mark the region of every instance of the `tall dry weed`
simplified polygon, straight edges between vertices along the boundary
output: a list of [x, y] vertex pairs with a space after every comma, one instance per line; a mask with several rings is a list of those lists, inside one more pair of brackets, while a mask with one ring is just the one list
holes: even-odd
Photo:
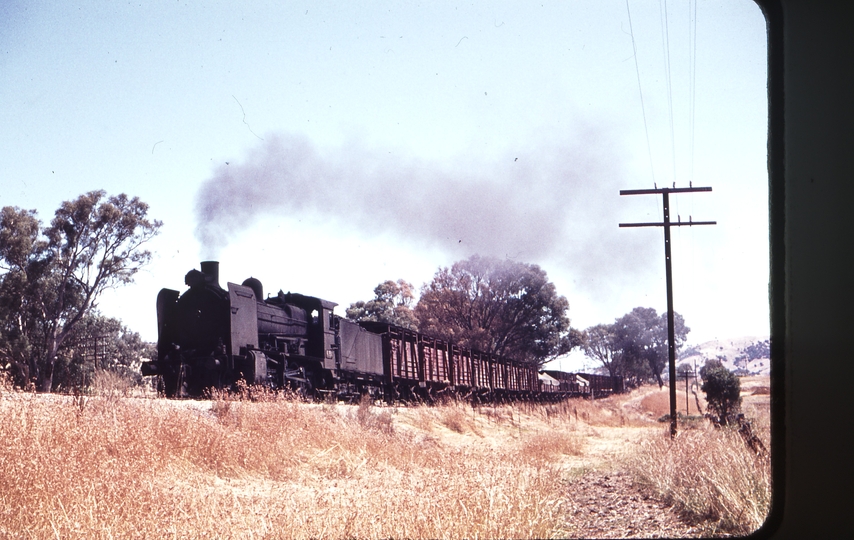
[[15, 390], [13, 380], [10, 374], [3, 370], [0, 374], [0, 397], [5, 394], [13, 393]]
[[89, 397], [81, 408], [69, 397], [17, 394], [0, 398], [0, 537], [56, 538], [268, 537], [272, 538], [413, 537], [545, 537], [562, 535], [555, 527], [563, 510], [559, 469], [545, 456], [567, 451], [566, 442], [531, 439], [527, 451], [516, 446], [494, 450], [447, 446], [435, 438], [397, 429], [393, 412], [370, 406], [317, 405], [283, 399], [259, 401], [220, 398], [204, 403]]
[[579, 435], [556, 430], [537, 433], [525, 438], [522, 442], [519, 452], [519, 457], [539, 466], [556, 463], [563, 455], [572, 456], [578, 456], [583, 454], [584, 444], [582, 439]]
[[630, 469], [639, 483], [648, 487], [674, 505], [689, 520], [697, 523], [706, 534], [748, 534], [759, 528], [767, 517], [771, 502], [771, 476], [770, 461], [767, 456], [759, 456], [749, 449], [740, 435], [734, 429], [716, 429], [706, 426], [699, 429], [683, 430], [674, 441], [663, 433], [644, 442], [627, 460]]
[[441, 417], [441, 423], [448, 428], [453, 431], [461, 434], [466, 432], [467, 428], [470, 424], [464, 411], [460, 407], [452, 406], [443, 406], [443, 407], [440, 413]]
[[362, 396], [356, 409], [355, 417], [360, 426], [365, 429], [378, 431], [390, 435], [394, 432], [393, 422], [391, 415], [388, 411], [376, 412], [373, 409], [372, 398], [367, 394]]
[[90, 387], [90, 391], [95, 395], [108, 398], [127, 397], [135, 386], [133, 379], [126, 375], [113, 370], [106, 370], [102, 369], [95, 372], [91, 380]]

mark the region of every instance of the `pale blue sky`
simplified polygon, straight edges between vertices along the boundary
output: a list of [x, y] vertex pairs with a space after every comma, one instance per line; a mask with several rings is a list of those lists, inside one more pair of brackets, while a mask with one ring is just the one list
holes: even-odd
[[[618, 230], [618, 222], [655, 220], [661, 208], [657, 197], [620, 198], [619, 189], [672, 185], [711, 185], [714, 193], [677, 196], [673, 213], [718, 222], [716, 227], [674, 229], [675, 306], [692, 329], [689, 341], [768, 334], [768, 301], [765, 24], [759, 9], [749, 0], [697, 4], [695, 48], [688, 1], [629, 1], [649, 137], [648, 147], [625, 1], [544, 3], [494, 2], [473, 4], [390, 2], [362, 6], [341, 2], [232, 3], [154, 2], [137, 5], [96, 2], [5, 2], [0, 8], [0, 204], [36, 209], [46, 222], [59, 203], [94, 188], [140, 196], [166, 225], [151, 246], [156, 258], [135, 283], [105, 297], [101, 307], [150, 339], [156, 339], [154, 299], [161, 286], [183, 290], [183, 275], [203, 258], [219, 258], [222, 283], [257, 276], [271, 293], [280, 288], [323, 297], [342, 305], [368, 297], [381, 280], [404, 278], [420, 286], [440, 267], [478, 252], [540, 264], [570, 303], [572, 324], [581, 328], [613, 320], [638, 305], [665, 310], [662, 230]], [[203, 247], [197, 237], [196, 203], [201, 189], [220, 202], [241, 206], [239, 212], [216, 211], [218, 245]], [[670, 93], [665, 66], [669, 49]]]

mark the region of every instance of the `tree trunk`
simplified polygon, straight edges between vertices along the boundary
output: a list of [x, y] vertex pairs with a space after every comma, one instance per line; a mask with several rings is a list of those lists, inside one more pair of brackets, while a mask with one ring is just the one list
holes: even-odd
[[46, 352], [44, 364], [40, 374], [40, 379], [39, 390], [42, 392], [52, 392], [52, 380], [57, 353], [60, 345], [59, 332], [54, 330], [48, 342], [48, 347]]
[[55, 357], [51, 357], [48, 359], [46, 359], [41, 375], [41, 382], [38, 389], [42, 392], [46, 392], [48, 393], [52, 391], [52, 384], [53, 370], [55, 359]]
[[31, 352], [28, 361], [26, 373], [26, 378], [23, 383], [25, 388], [35, 387], [40, 379], [41, 371], [37, 360]]

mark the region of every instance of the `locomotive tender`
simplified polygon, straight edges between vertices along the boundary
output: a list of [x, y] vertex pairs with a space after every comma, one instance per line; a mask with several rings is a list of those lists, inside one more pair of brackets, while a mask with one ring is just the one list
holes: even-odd
[[142, 364], [142, 375], [159, 377], [166, 397], [200, 396], [207, 388], [229, 388], [241, 379], [252, 385], [297, 389], [307, 394], [353, 397], [366, 393], [387, 399], [428, 399], [447, 391], [489, 399], [556, 398], [573, 395], [603, 395], [622, 390], [621, 378], [550, 371], [543, 377], [534, 366], [473, 350], [386, 323], [372, 322], [357, 323], [332, 313], [337, 304], [319, 298], [281, 291], [265, 299], [261, 282], [251, 277], [239, 285], [229, 282], [224, 290], [219, 284], [219, 262], [207, 261], [185, 275], [185, 283], [190, 288], [183, 293], [163, 288], [157, 296], [158, 359]]

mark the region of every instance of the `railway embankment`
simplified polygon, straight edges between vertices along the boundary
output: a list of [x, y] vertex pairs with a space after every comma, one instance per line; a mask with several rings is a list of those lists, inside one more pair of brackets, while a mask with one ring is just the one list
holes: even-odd
[[[6, 389], [0, 392], [0, 485], [0, 536], [49, 537], [234, 537], [261, 536], [275, 538], [352, 537], [482, 537], [699, 536], [729, 533], [743, 527], [728, 516], [725, 504], [690, 505], [674, 485], [650, 482], [639, 473], [668, 441], [666, 425], [658, 422], [658, 387], [644, 387], [634, 392], [594, 401], [574, 400], [553, 404], [470, 405], [453, 401], [438, 406], [390, 407], [363, 402], [357, 405], [308, 403], [269, 394], [250, 400], [220, 395], [209, 401], [181, 401], [124, 397], [116, 393], [97, 396], [59, 396], [21, 393]], [[764, 384], [744, 381], [746, 411], [757, 417], [769, 395], [753, 392]], [[701, 424], [681, 433], [679, 440], [697, 443], [720, 441], [715, 432]], [[766, 437], [762, 422], [757, 420], [753, 430]], [[702, 452], [694, 458], [710, 461]]]

